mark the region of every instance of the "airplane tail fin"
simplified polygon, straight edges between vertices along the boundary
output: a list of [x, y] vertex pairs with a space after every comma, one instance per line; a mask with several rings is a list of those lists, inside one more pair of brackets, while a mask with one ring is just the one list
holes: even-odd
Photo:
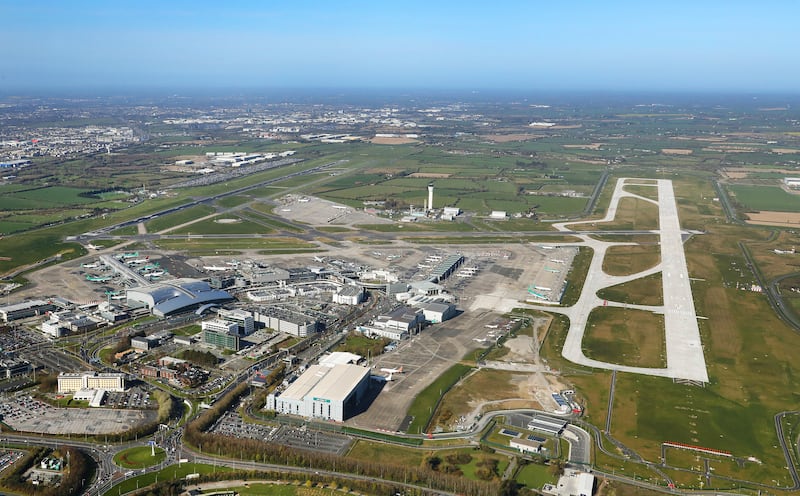
[[403, 371], [403, 366], [402, 366], [398, 369], [398, 373], [402, 373]]

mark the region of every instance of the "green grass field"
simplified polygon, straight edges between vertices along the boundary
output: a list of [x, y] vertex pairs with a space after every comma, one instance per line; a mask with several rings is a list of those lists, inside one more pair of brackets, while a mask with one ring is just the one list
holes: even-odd
[[615, 307], [596, 308], [589, 316], [582, 346], [587, 356], [605, 362], [634, 366], [651, 367], [666, 367], [666, 346], [665, 342], [663, 316], [639, 310], [634, 310]]
[[554, 484], [557, 482], [557, 478], [551, 474], [547, 466], [543, 465], [531, 463], [520, 468], [517, 472], [515, 479], [518, 483], [529, 489], [541, 489], [544, 484]]
[[732, 195], [735, 202], [741, 205], [745, 210], [766, 211], [800, 212], [800, 196], [787, 193], [777, 186], [730, 185], [728, 188]]
[[225, 214], [193, 223], [174, 230], [170, 234], [266, 234], [274, 232], [271, 228], [267, 227], [256, 222], [245, 220], [233, 214]]
[[155, 447], [155, 456], [152, 456], [150, 446], [144, 446], [126, 449], [118, 453], [114, 457], [114, 463], [126, 469], [139, 469], [152, 466], [162, 462], [166, 457], [166, 452], [161, 448]]
[[157, 232], [179, 225], [186, 223], [211, 214], [215, 212], [214, 208], [208, 205], [203, 204], [187, 208], [180, 211], [165, 215], [151, 220], [145, 223], [148, 232]]

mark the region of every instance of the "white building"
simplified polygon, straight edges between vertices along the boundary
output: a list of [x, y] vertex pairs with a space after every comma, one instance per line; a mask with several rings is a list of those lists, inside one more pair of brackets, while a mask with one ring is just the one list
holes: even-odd
[[252, 334], [254, 331], [254, 319], [252, 313], [244, 310], [238, 309], [229, 310], [223, 309], [218, 310], [218, 318], [225, 321], [236, 323], [238, 326], [241, 334], [246, 336]]
[[309, 418], [318, 418], [341, 422], [351, 414], [369, 388], [369, 368], [348, 364], [336, 364], [332, 366], [312, 365], [293, 383], [282, 392], [268, 394], [266, 408], [284, 414], [289, 414]]
[[284, 308], [275, 306], [277, 307], [266, 307], [262, 313], [256, 313], [254, 316], [255, 320], [265, 325], [265, 327], [278, 331], [300, 337], [305, 337], [317, 331], [318, 327], [318, 321], [307, 315]]
[[396, 341], [403, 339], [408, 336], [408, 332], [404, 330], [400, 329], [383, 328], [371, 326], [359, 326], [355, 329], [366, 337], [384, 337]]
[[345, 285], [339, 289], [339, 291], [333, 294], [332, 301], [337, 304], [354, 305], [358, 305], [364, 301], [364, 291], [361, 287], [350, 285]]
[[490, 215], [490, 218], [495, 219], [506, 219], [507, 217], [507, 212], [505, 211], [492, 211]]
[[386, 315], [381, 315], [376, 318], [373, 323], [373, 327], [392, 330], [396, 330], [407, 333], [417, 330], [424, 322], [424, 317], [419, 311], [405, 306], [401, 306], [393, 311]]
[[423, 303], [418, 306], [422, 310], [425, 320], [434, 324], [443, 322], [450, 319], [456, 315], [456, 307], [452, 304], [440, 302], [434, 302], [430, 303]]
[[103, 389], [108, 391], [121, 392], [125, 392], [125, 374], [121, 373], [109, 373], [84, 372], [80, 373], [60, 373], [58, 377], [58, 394], [72, 393], [84, 389]]
[[796, 188], [800, 187], [800, 178], [794, 178], [788, 177], [783, 179], [783, 183], [788, 187], [792, 188]]
[[446, 216], [453, 217], [457, 216], [461, 214], [461, 209], [457, 207], [444, 207], [443, 210], [443, 215]]
[[209, 330], [217, 333], [239, 335], [238, 329], [238, 325], [233, 322], [229, 322], [225, 320], [217, 319], [213, 319], [206, 321], [201, 322], [201, 330], [204, 331]]

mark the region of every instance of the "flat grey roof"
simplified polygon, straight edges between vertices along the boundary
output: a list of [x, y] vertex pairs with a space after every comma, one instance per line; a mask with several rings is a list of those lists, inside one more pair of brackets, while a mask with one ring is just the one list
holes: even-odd
[[368, 368], [350, 364], [337, 364], [332, 367], [321, 365], [313, 365], [283, 392], [280, 397], [297, 401], [301, 401], [309, 396], [332, 401], [344, 401], [369, 372]]

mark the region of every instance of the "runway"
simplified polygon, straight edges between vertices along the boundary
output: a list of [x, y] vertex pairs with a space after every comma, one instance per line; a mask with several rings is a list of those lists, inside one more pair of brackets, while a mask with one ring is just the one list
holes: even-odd
[[[587, 223], [609, 222], [614, 220], [619, 202], [623, 197], [632, 197], [657, 204], [659, 208], [659, 232], [661, 251], [661, 262], [653, 268], [628, 276], [611, 276], [602, 271], [602, 265], [607, 249], [612, 246], [628, 244], [598, 241], [587, 235], [576, 235], [583, 239], [582, 244], [591, 247], [594, 251], [581, 296], [575, 306], [557, 308], [545, 306], [530, 305], [542, 311], [562, 313], [570, 317], [570, 328], [562, 350], [563, 357], [577, 364], [598, 368], [704, 383], [708, 382], [708, 377], [682, 242], [682, 236], [672, 182], [668, 180], [658, 180], [655, 184], [649, 183], [643, 184], [658, 187], [658, 202], [623, 190], [624, 184], [639, 184], [636, 179], [620, 178], [617, 182], [606, 216], [601, 220], [586, 221], [555, 224], [559, 231], [569, 231], [566, 226]], [[664, 314], [667, 368], [652, 368], [628, 366], [604, 362], [586, 357], [581, 347], [589, 315], [594, 309], [603, 305], [603, 301], [595, 295], [598, 290], [650, 275], [662, 272], [663, 306], [626, 306]], [[610, 306], [623, 306], [609, 301]]]

